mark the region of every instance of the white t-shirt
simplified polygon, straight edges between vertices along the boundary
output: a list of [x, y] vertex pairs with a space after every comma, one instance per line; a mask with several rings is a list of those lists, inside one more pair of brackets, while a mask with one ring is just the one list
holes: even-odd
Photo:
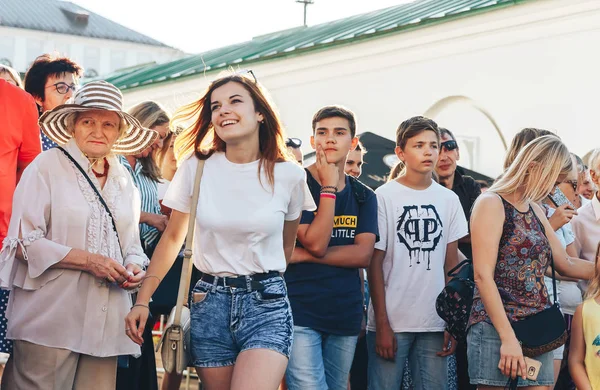
[[[283, 231], [284, 221], [292, 221], [300, 217], [302, 210], [314, 210], [316, 207], [306, 184], [305, 172], [298, 164], [291, 162], [276, 163], [274, 173], [275, 181], [274, 190], [270, 186], [265, 171], [261, 168], [261, 182], [258, 178], [258, 160], [247, 164], [236, 164], [227, 160], [224, 153], [214, 153], [205, 163], [198, 202], [194, 237], [193, 258], [194, 264], [200, 271], [218, 276], [237, 275], [247, 275], [272, 271], [285, 271], [286, 263], [283, 246]], [[163, 201], [164, 205], [180, 212], [189, 213], [194, 181], [197, 168], [198, 160], [192, 156], [180, 165], [170, 185]]]
[[164, 199], [166, 193], [169, 186], [171, 182], [170, 181], [163, 178], [158, 182], [157, 187], [158, 200], [161, 201]]
[[[447, 244], [458, 240], [468, 234], [467, 222], [458, 197], [454, 192], [434, 182], [426, 190], [416, 190], [405, 186], [394, 180], [376, 189], [378, 204], [378, 221], [380, 240], [375, 244], [375, 248], [386, 252], [383, 263], [383, 271], [387, 313], [390, 325], [394, 332], [437, 332], [445, 330], [445, 323], [436, 313], [435, 300], [445, 285], [444, 268]], [[370, 305], [368, 315], [368, 330], [376, 331], [374, 308]]]

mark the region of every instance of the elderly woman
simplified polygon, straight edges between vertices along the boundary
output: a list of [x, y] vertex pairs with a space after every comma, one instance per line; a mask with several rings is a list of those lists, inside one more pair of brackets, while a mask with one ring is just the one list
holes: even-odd
[[143, 268], [148, 260], [141, 248], [139, 234], [140, 198], [131, 178], [114, 154], [137, 154], [156, 139], [157, 133], [143, 128], [136, 119], [122, 111], [122, 94], [113, 85], [100, 81], [86, 84], [74, 95], [74, 104], [65, 104], [45, 113], [40, 119], [42, 129], [48, 137], [63, 147], [42, 152], [26, 169], [16, 189], [9, 231], [0, 254], [0, 286], [11, 290], [8, 308], [8, 338], [14, 340], [14, 351], [7, 364], [1, 389], [114, 389], [118, 355], [139, 354], [141, 349], [127, 337], [123, 319], [131, 307], [130, 291], [137, 288], [144, 276]]

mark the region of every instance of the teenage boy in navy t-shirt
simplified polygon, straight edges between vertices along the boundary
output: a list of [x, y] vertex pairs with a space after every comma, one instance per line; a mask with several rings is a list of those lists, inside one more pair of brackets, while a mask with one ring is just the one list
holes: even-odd
[[376, 196], [372, 191], [357, 180], [348, 176], [344, 172], [347, 154], [357, 146], [355, 117], [351, 111], [339, 106], [327, 106], [318, 111], [313, 118], [311, 144], [316, 151], [316, 163], [307, 168], [307, 182], [317, 206], [317, 212], [303, 212], [298, 233], [298, 242], [285, 276], [294, 318], [294, 341], [286, 375], [289, 390], [346, 390], [351, 366], [363, 316], [363, 304], [359, 271], [368, 266], [378, 234]]

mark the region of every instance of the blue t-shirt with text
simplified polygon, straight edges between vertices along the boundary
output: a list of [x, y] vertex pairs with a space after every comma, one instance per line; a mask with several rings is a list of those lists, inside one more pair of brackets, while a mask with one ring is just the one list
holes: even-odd
[[[345, 268], [316, 263], [300, 263], [289, 265], [285, 275], [295, 325], [311, 328], [323, 332], [339, 335], [356, 335], [360, 333], [363, 314], [363, 300], [360, 281], [358, 268]], [[336, 194], [334, 225], [329, 247], [354, 244], [354, 238], [360, 233], [371, 233], [378, 236], [377, 209], [377, 200], [373, 191], [368, 190], [365, 200], [360, 206], [352, 189], [350, 178], [346, 176], [346, 183], [344, 189]], [[318, 209], [320, 197], [320, 186], [307, 170], [307, 183]], [[303, 211], [300, 224], [311, 224], [315, 216], [315, 212]], [[296, 246], [303, 247], [298, 241]]]

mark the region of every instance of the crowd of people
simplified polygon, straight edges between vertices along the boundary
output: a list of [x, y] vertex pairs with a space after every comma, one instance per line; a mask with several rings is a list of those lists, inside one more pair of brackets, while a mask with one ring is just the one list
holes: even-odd
[[[515, 136], [506, 155], [503, 173], [491, 184], [468, 177], [458, 165], [461, 150], [453, 132], [420, 115], [401, 121], [396, 132], [396, 155], [400, 161], [390, 172], [388, 182], [374, 191], [359, 180], [367, 150], [356, 135], [359, 127], [354, 112], [337, 104], [320, 108], [313, 116], [309, 139], [317, 161], [303, 169], [302, 140], [287, 137], [272, 100], [252, 71], [229, 72], [213, 81], [201, 97], [171, 114], [156, 102], [146, 101], [127, 109], [120, 89], [102, 80], [79, 85], [82, 68], [71, 59], [44, 54], [33, 62], [22, 81], [16, 71], [0, 65], [0, 119], [4, 132], [0, 140], [0, 351], [9, 354], [1, 382], [1, 389], [158, 389], [152, 329], [161, 314], [168, 314], [175, 304], [191, 210], [195, 209], [192, 255], [194, 268], [188, 305], [191, 311], [191, 360], [204, 389], [378, 390], [459, 388], [600, 389], [600, 149], [593, 151], [587, 166], [552, 131], [526, 127]], [[467, 322], [460, 333], [436, 311], [436, 303], [460, 266], [472, 266]], [[541, 335], [556, 327], [560, 337], [532, 348], [522, 325]], [[160, 389], [179, 389], [182, 373], [165, 372]], [[191, 203], [197, 176], [201, 179], [197, 205]]]

